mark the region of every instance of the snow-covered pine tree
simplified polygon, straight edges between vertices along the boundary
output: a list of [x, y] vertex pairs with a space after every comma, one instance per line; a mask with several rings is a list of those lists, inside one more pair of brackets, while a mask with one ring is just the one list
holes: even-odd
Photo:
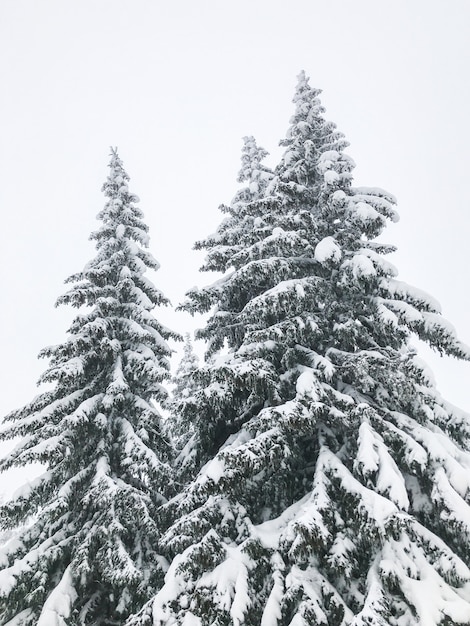
[[191, 402], [191, 398], [197, 389], [196, 375], [199, 365], [199, 359], [193, 348], [189, 333], [185, 333], [183, 355], [172, 380], [174, 387], [171, 399], [169, 402], [169, 411], [171, 415], [166, 421], [166, 429], [171, 440], [176, 450], [181, 452], [189, 442], [194, 433], [194, 422], [182, 415], [187, 404]]
[[[393, 196], [379, 189], [352, 186], [353, 161], [343, 152], [347, 142], [324, 118], [318, 95], [301, 73], [294, 100], [296, 109], [287, 134], [284, 157], [264, 194], [241, 207], [248, 219], [247, 229], [222, 224], [223, 237], [210, 237], [200, 246], [208, 249], [207, 268], [225, 272], [215, 285], [190, 293], [187, 309], [213, 312], [201, 335], [215, 337], [209, 347], [214, 356], [207, 366], [207, 389], [198, 396], [200, 459], [208, 461], [185, 490], [166, 507], [175, 521], [163, 537], [162, 546], [175, 555], [163, 585], [153, 602], [154, 625], [241, 626], [398, 626], [468, 624], [470, 620], [470, 417], [443, 401], [409, 341], [416, 335], [443, 353], [466, 359], [470, 356], [432, 298], [398, 280], [393, 266], [383, 257], [391, 248], [376, 241], [388, 219], [396, 220]], [[214, 455], [208, 460], [207, 432], [214, 435], [217, 423], [227, 438], [213, 439]], [[229, 346], [228, 355], [214, 355], [225, 339]]]
[[153, 307], [168, 304], [164, 296], [144, 274], [147, 269], [157, 269], [159, 265], [148, 251], [148, 228], [136, 203], [139, 198], [128, 190], [128, 176], [115, 149], [112, 153], [109, 176], [102, 189], [108, 201], [98, 216], [102, 226], [90, 236], [96, 241], [97, 254], [83, 271], [67, 279], [73, 286], [57, 303], [89, 307], [75, 317], [65, 343], [44, 349], [40, 356], [51, 359], [40, 381], [54, 385], [23, 408], [8, 415], [0, 435], [2, 440], [22, 438], [11, 453], [0, 462], [0, 471], [38, 461], [45, 464], [45, 471], [34, 481], [24, 486], [0, 510], [1, 525], [5, 529], [21, 528], [1, 550], [0, 591], [0, 620], [2, 624], [50, 626], [120, 624], [158, 589], [166, 565], [156, 548], [159, 531], [155, 510], [172, 494], [172, 476], [167, 462], [168, 445], [161, 433], [159, 414], [153, 402], [167, 398], [161, 382], [169, 378], [169, 348], [166, 341], [177, 336], [161, 325], [152, 314]]
[[[178, 408], [174, 407], [173, 427], [182, 432], [185, 430], [193, 435], [188, 441], [183, 453], [178, 458], [182, 481], [194, 476], [197, 471], [214, 453], [216, 446], [227, 438], [227, 429], [236, 430], [235, 422], [238, 416], [242, 400], [238, 398], [237, 365], [219, 361], [220, 368], [213, 363], [199, 367], [191, 376], [191, 393], [182, 398]], [[210, 249], [202, 270], [209, 271], [223, 271], [238, 254], [244, 255], [247, 238], [252, 238], [254, 229], [263, 228], [262, 223], [263, 204], [260, 200], [273, 177], [273, 172], [262, 162], [268, 153], [256, 143], [254, 136], [243, 137], [243, 145], [241, 157], [242, 166], [238, 175], [238, 181], [245, 184], [236, 194], [229, 206], [223, 205], [219, 207], [226, 216], [215, 232], [204, 241], [195, 243], [195, 249]], [[239, 313], [240, 305], [231, 295], [232, 301], [226, 301], [209, 320], [205, 328], [196, 331], [196, 337], [207, 342], [209, 356], [223, 349], [226, 339], [231, 344], [239, 341], [240, 329], [236, 317]], [[193, 295], [202, 306], [190, 300], [181, 307], [192, 312], [209, 310], [223, 288], [225, 279], [206, 290], [195, 291]], [[245, 391], [256, 405], [256, 385], [250, 388], [251, 379], [246, 379]], [[217, 406], [217, 414], [208, 419], [207, 405]], [[260, 362], [253, 365], [255, 369], [263, 366]], [[201, 403], [205, 408], [201, 412]], [[229, 328], [230, 337], [226, 334]], [[219, 413], [226, 418], [221, 419]]]
[[[195, 249], [207, 249], [209, 252], [201, 271], [223, 271], [232, 266], [234, 260], [240, 255], [244, 258], [248, 241], [257, 242], [257, 237], [253, 233], [264, 227], [263, 220], [264, 207], [262, 199], [273, 177], [273, 172], [261, 162], [269, 154], [257, 145], [253, 136], [245, 137], [241, 159], [242, 165], [237, 180], [246, 185], [238, 191], [229, 206], [222, 205], [218, 208], [227, 215], [218, 228], [216, 232], [203, 241], [196, 242]], [[232, 328], [229, 343], [238, 343], [235, 337], [239, 334], [236, 323], [231, 327], [232, 316], [236, 315], [240, 309], [236, 302], [224, 305], [211, 319], [206, 327], [197, 331], [196, 337], [207, 341], [209, 356], [215, 353], [223, 347], [227, 331], [220, 332], [219, 328]], [[214, 298], [218, 300], [218, 295], [228, 277], [224, 278], [221, 282], [204, 290], [189, 291], [189, 301], [182, 307], [192, 312], [209, 309]], [[194, 296], [195, 302], [191, 302]]]
[[191, 394], [193, 384], [191, 379], [193, 374], [197, 369], [199, 364], [199, 359], [194, 350], [189, 333], [185, 333], [184, 340], [183, 355], [172, 380], [174, 384], [173, 397], [177, 402]]

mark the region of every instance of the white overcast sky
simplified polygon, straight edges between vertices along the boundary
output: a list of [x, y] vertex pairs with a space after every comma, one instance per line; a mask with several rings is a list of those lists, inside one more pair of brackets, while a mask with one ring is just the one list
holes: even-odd
[[[63, 279], [82, 268], [95, 252], [87, 236], [98, 226], [95, 217], [105, 202], [100, 189], [107, 174], [109, 146], [117, 146], [150, 227], [151, 250], [162, 265], [154, 280], [176, 306], [190, 286], [206, 284], [211, 278], [197, 271], [202, 257], [191, 250], [194, 241], [214, 231], [221, 218], [217, 205], [229, 202], [236, 191], [242, 136], [252, 133], [271, 154], [270, 164], [275, 166], [280, 154], [278, 143], [287, 130], [297, 73], [304, 68], [314, 86], [321, 88], [328, 116], [351, 142], [348, 152], [357, 163], [355, 184], [383, 187], [397, 196], [401, 222], [388, 228], [385, 239], [400, 249], [393, 257], [400, 278], [436, 296], [462, 339], [470, 344], [469, 218], [470, 120], [470, 2], [466, 0], [45, 0], [0, 0], [0, 208], [0, 275], [1, 415], [29, 401], [37, 392], [35, 382], [46, 365], [35, 357], [42, 347], [63, 341], [73, 312], [53, 308], [55, 300], [65, 289]], [[470, 366], [424, 353], [436, 376], [438, 387], [449, 400], [470, 411]], [[181, 332], [195, 329], [199, 322], [181, 313], [157, 312], [163, 322]]]

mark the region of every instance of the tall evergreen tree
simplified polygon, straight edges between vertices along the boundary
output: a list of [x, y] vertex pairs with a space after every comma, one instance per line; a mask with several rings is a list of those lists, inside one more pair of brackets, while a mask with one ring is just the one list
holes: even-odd
[[[211, 362], [198, 368], [192, 376], [192, 390], [175, 411], [174, 421], [180, 431], [195, 432], [180, 458], [183, 481], [213, 455], [218, 442], [225, 441], [229, 432], [236, 431], [240, 405], [238, 397], [237, 364], [218, 358], [217, 363]], [[273, 178], [273, 172], [262, 162], [268, 153], [256, 143], [253, 136], [244, 137], [241, 159], [242, 165], [238, 175], [238, 181], [245, 184], [236, 194], [229, 206], [221, 205], [220, 209], [226, 216], [216, 231], [205, 240], [195, 244], [195, 249], [207, 249], [208, 253], [203, 267], [203, 271], [224, 271], [231, 266], [231, 259], [245, 255], [246, 241], [253, 237], [253, 232], [264, 229], [262, 198]], [[207, 341], [207, 353], [209, 357], [222, 351], [227, 340], [230, 346], [243, 331], [237, 319], [240, 303], [227, 290], [228, 297], [208, 321], [206, 327], [196, 332], [196, 338]], [[230, 282], [231, 274], [229, 270], [220, 281], [206, 289], [189, 292], [189, 300], [181, 307], [193, 313], [197, 311], [207, 311], [217, 299], [217, 294], [225, 293], [225, 284]], [[201, 412], [201, 404], [217, 407], [217, 411], [209, 420], [205, 410]], [[253, 395], [252, 402], [255, 406], [258, 401], [255, 383], [252, 391], [247, 388], [247, 393]], [[254, 379], [247, 379], [244, 384], [249, 386]], [[252, 366], [258, 368], [259, 362]]]
[[[324, 117], [318, 90], [312, 89], [302, 72], [294, 95], [295, 110], [285, 141], [285, 153], [272, 181], [261, 195], [230, 209], [239, 217], [231, 225], [225, 221], [215, 235], [198, 245], [208, 250], [207, 269], [223, 271], [223, 277], [213, 285], [190, 293], [186, 307], [192, 311], [213, 311], [201, 336], [210, 338], [205, 388], [197, 397], [199, 459], [206, 462], [195, 479], [166, 508], [175, 519], [160, 544], [174, 557], [164, 586], [153, 601], [154, 625], [313, 626], [422, 625], [468, 624], [470, 612], [470, 417], [443, 401], [409, 341], [416, 335], [442, 353], [469, 360], [470, 350], [461, 344], [434, 299], [398, 280], [393, 266], [383, 256], [392, 249], [376, 240], [388, 220], [396, 220], [393, 195], [379, 189], [353, 187], [353, 162], [344, 152], [346, 141]], [[227, 342], [228, 354], [215, 354]]]
[[162, 382], [169, 377], [169, 348], [166, 341], [177, 336], [159, 323], [151, 313], [155, 306], [167, 305], [168, 301], [144, 274], [147, 269], [157, 270], [158, 263], [148, 251], [148, 230], [136, 196], [128, 190], [128, 176], [115, 149], [112, 153], [109, 176], [102, 189], [108, 201], [98, 216], [102, 226], [90, 236], [96, 241], [97, 255], [82, 271], [67, 280], [74, 285], [56, 303], [88, 308], [76, 316], [63, 343], [43, 350], [40, 356], [51, 359], [40, 381], [54, 385], [23, 408], [9, 414], [0, 435], [2, 440], [22, 437], [17, 447], [0, 462], [0, 471], [39, 461], [46, 469], [35, 481], [24, 486], [0, 510], [3, 529], [18, 529], [15, 537], [2, 547], [0, 579], [0, 620], [2, 624], [53, 626], [79, 624], [107, 625], [120, 624], [157, 589], [167, 564], [156, 549], [159, 531], [155, 510], [172, 494], [171, 473], [168, 464], [168, 445], [161, 434], [160, 416], [154, 404], [167, 398]]

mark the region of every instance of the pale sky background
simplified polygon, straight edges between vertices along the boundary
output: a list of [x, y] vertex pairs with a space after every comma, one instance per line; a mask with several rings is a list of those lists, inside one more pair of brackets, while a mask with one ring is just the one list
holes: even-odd
[[[88, 234], [99, 226], [95, 216], [105, 203], [100, 188], [107, 174], [110, 146], [117, 146], [150, 229], [152, 252], [162, 265], [154, 280], [176, 306], [190, 286], [207, 284], [212, 277], [197, 272], [203, 256], [191, 250], [193, 242], [213, 232], [222, 218], [217, 205], [230, 202], [236, 190], [243, 135], [253, 134], [271, 154], [268, 164], [275, 166], [281, 153], [277, 143], [285, 134], [293, 109], [292, 100], [297, 74], [303, 68], [311, 78], [311, 85], [322, 89], [327, 118], [335, 122], [351, 144], [348, 152], [356, 162], [355, 185], [380, 186], [397, 196], [401, 221], [387, 229], [385, 239], [400, 249], [391, 259], [399, 268], [399, 278], [431, 293], [441, 302], [444, 314], [456, 327], [462, 340], [470, 344], [469, 217], [470, 121], [470, 6], [469, 0], [81, 0], [0, 0], [0, 201], [2, 224], [0, 231], [0, 376], [0, 416], [28, 402], [38, 392], [35, 382], [47, 364], [35, 358], [42, 347], [63, 341], [74, 311], [53, 308], [55, 300], [66, 288], [62, 280], [80, 269], [95, 253]], [[423, 352], [435, 375], [440, 392], [450, 401], [470, 411], [470, 365]], [[200, 322], [184, 314], [161, 310], [155, 314], [178, 332], [193, 331]], [[5, 490], [8, 477], [0, 477], [0, 491]]]

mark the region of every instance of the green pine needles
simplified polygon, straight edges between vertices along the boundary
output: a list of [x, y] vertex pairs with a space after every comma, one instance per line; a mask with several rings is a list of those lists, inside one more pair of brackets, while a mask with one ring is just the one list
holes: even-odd
[[[439, 626], [470, 623], [470, 416], [444, 401], [410, 342], [417, 336], [442, 353], [469, 360], [470, 349], [463, 345], [431, 296], [400, 281], [386, 255], [394, 249], [377, 239], [388, 222], [397, 220], [394, 196], [378, 188], [354, 187], [352, 162], [343, 136], [325, 117], [319, 94], [300, 73], [281, 162], [273, 170], [262, 163], [267, 154], [251, 136], [244, 139], [239, 189], [215, 233], [195, 245], [208, 253], [202, 269], [221, 273], [216, 283], [189, 291], [181, 309], [208, 315], [196, 337], [206, 343], [206, 359], [200, 366], [188, 336], [170, 400], [163, 384], [169, 377], [167, 340], [179, 338], [156, 321], [152, 310], [168, 301], [142, 274], [158, 266], [147, 250], [147, 230], [117, 153], [113, 151], [105, 193], [107, 200], [95, 238], [98, 256], [69, 281], [74, 285], [58, 302], [88, 308], [73, 321], [66, 343], [42, 351], [51, 361], [42, 379], [55, 387], [7, 417], [1, 438], [21, 437], [15, 449], [1, 462], [0, 470], [40, 460], [47, 470], [0, 509], [3, 528], [15, 531], [3, 548], [0, 575], [0, 613], [3, 624], [169, 626]], [[165, 407], [167, 418], [160, 418], [155, 402]]]

